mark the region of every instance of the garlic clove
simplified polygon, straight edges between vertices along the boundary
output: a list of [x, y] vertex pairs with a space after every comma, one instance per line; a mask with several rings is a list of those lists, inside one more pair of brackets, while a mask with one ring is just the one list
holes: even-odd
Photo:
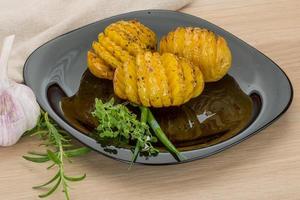
[[40, 108], [37, 102], [34, 94], [32, 90], [28, 87], [22, 84], [19, 84], [8, 79], [7, 72], [7, 65], [8, 61], [9, 53], [11, 49], [14, 38], [14, 36], [10, 36], [5, 39], [1, 54], [0, 61], [0, 146], [9, 146], [15, 144], [26, 131], [31, 129], [35, 127], [39, 117], [40, 113]]
[[21, 136], [25, 131], [26, 125], [23, 121], [24, 117], [24, 113], [22, 112], [22, 108], [20, 104], [16, 101], [15, 101], [13, 97], [10, 93], [9, 91], [3, 91], [0, 95], [0, 103], [1, 107], [0, 112], [0, 128], [1, 132], [0, 137], [0, 145], [3, 146], [8, 146], [16, 143]]

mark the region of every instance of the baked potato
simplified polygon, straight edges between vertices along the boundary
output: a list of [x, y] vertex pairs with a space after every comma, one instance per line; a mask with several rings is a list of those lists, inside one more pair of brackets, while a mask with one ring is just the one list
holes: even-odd
[[115, 94], [122, 99], [127, 100], [136, 104], [148, 107], [159, 107], [178, 106], [201, 94], [204, 88], [204, 80], [201, 72], [198, 67], [193, 66], [189, 61], [184, 58], [179, 58], [173, 54], [169, 53], [164, 53], [161, 55], [157, 52], [153, 53], [149, 51], [138, 54], [134, 60], [129, 60], [115, 70], [113, 82]]
[[91, 72], [97, 77], [102, 78], [111, 79], [111, 71], [118, 67], [124, 65], [122, 64], [128, 60], [134, 60], [136, 55], [145, 51], [152, 51], [156, 50], [156, 44], [157, 42], [155, 33], [147, 27], [135, 20], [125, 21], [121, 20], [109, 25], [105, 30], [98, 35], [98, 40], [93, 42], [92, 48], [88, 53], [88, 66]]
[[202, 28], [190, 27], [178, 27], [176, 30], [169, 33], [161, 39], [159, 51], [162, 53], [168, 52], [186, 58], [191, 61], [194, 65], [198, 66], [203, 74], [205, 82], [212, 82], [220, 80], [228, 71], [230, 69], [232, 60], [231, 52], [227, 44], [226, 40], [222, 37], [217, 35], [211, 31]]

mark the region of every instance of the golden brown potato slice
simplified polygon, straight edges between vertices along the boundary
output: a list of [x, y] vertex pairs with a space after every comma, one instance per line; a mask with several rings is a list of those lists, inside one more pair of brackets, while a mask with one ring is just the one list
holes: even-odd
[[101, 59], [94, 53], [92, 51], [88, 51], [87, 56], [87, 65], [91, 73], [95, 76], [99, 78], [102, 78], [112, 80], [114, 75], [114, 71], [112, 68], [111, 69], [107, 63], [106, 63]]
[[183, 103], [184, 101], [184, 92], [185, 88], [184, 84], [182, 68], [179, 64], [178, 59], [174, 54], [168, 53], [164, 53], [161, 57], [162, 62], [165, 69], [168, 80], [169, 90], [171, 94], [172, 105], [179, 105]]
[[195, 76], [194, 71], [192, 66], [187, 60], [183, 59], [181, 59], [182, 60], [179, 60], [181, 68], [182, 66], [182, 70], [184, 77], [184, 84], [185, 88], [184, 95], [184, 102], [186, 102], [192, 98], [194, 90], [196, 85], [195, 78]]
[[146, 52], [144, 55], [146, 65], [147, 69], [147, 74], [145, 78], [146, 79], [146, 83], [150, 104], [154, 107], [162, 107], [163, 105], [161, 99], [160, 92], [160, 88], [159, 83], [157, 80], [157, 76], [159, 76], [160, 75], [157, 66], [154, 65], [153, 58], [153, 54], [150, 52]]
[[198, 67], [194, 67], [195, 81], [196, 82], [195, 87], [193, 92], [193, 96], [191, 97], [196, 97], [200, 95], [203, 92], [204, 88], [204, 78], [202, 73]]
[[137, 54], [136, 60], [137, 72], [137, 81], [138, 93], [141, 104], [147, 107], [151, 106], [150, 105], [149, 93], [147, 89], [148, 81], [148, 79], [146, 79], [147, 73], [147, 68], [144, 56], [144, 54], [139, 54], [138, 56]]
[[114, 73], [113, 83], [114, 91], [115, 94], [122, 99], [126, 100], [128, 99], [126, 94], [125, 79], [124, 81], [125, 75], [125, 74], [123, 70], [123, 67], [120, 67], [116, 69]]
[[162, 106], [168, 107], [166, 106], [171, 106], [171, 98], [169, 90], [168, 81], [164, 66], [163, 65], [161, 60], [161, 56], [156, 52], [157, 53], [153, 53], [152, 60], [152, 64], [155, 68], [155, 77], [157, 81], [158, 87], [159, 87], [158, 94], [162, 102]]
[[125, 93], [127, 97], [127, 99], [133, 103], [138, 104], [140, 104], [139, 95], [138, 97], [137, 79], [137, 75], [136, 71], [137, 69], [135, 63], [136, 62], [128, 61], [126, 62], [125, 62], [123, 66], [125, 89]]

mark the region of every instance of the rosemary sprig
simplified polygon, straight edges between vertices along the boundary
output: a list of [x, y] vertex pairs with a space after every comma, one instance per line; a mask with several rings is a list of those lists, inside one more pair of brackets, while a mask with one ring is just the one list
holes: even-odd
[[77, 177], [66, 176], [64, 165], [64, 161], [67, 160], [71, 162], [70, 158], [73, 157], [84, 155], [91, 151], [90, 149], [86, 147], [74, 148], [72, 144], [71, 145], [71, 140], [67, 133], [63, 130], [55, 123], [49, 118], [47, 113], [42, 112], [39, 120], [36, 127], [28, 132], [31, 136], [35, 135], [44, 140], [44, 144], [47, 148], [46, 153], [32, 152], [28, 152], [28, 155], [23, 156], [24, 159], [37, 163], [52, 162], [48, 169], [55, 167], [57, 167], [57, 172], [54, 177], [47, 182], [41, 185], [33, 187], [34, 189], [38, 189], [46, 187], [52, 184], [52, 187], [45, 193], [38, 196], [42, 198], [49, 196], [61, 186], [67, 200], [70, 199], [68, 182], [79, 181], [83, 180], [86, 176], [85, 174], [81, 176]]

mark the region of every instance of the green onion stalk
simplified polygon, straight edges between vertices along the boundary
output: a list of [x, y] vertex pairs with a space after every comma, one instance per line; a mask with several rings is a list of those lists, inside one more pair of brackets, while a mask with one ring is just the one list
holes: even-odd
[[156, 136], [160, 141], [167, 149], [178, 161], [182, 161], [186, 159], [177, 149], [167, 137], [156, 120], [150, 109], [146, 107], [140, 107], [143, 115], [143, 111], [145, 116], [146, 111], [143, 110], [147, 110], [147, 115], [148, 113], [147, 120], [147, 121], [150, 126], [154, 132]]

